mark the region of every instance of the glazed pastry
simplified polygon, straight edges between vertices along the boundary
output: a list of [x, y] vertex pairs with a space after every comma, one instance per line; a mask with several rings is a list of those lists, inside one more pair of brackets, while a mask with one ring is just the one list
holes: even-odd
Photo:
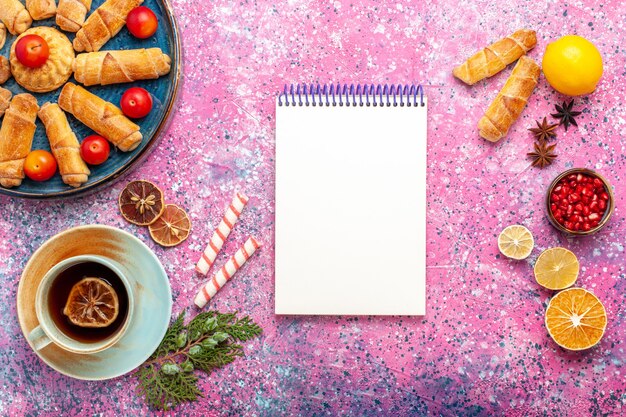
[[38, 115], [45, 127], [51, 150], [58, 164], [59, 170], [64, 183], [73, 187], [78, 187], [87, 181], [90, 172], [87, 166], [80, 156], [80, 145], [76, 136], [69, 125], [66, 115], [57, 104], [45, 103], [39, 111]]
[[12, 95], [11, 91], [8, 90], [1, 87], [0, 88], [0, 117], [2, 117], [9, 106], [11, 99]]
[[34, 134], [36, 127], [35, 122], [38, 109], [37, 100], [31, 94], [19, 94], [14, 97], [5, 113], [0, 130], [0, 186], [7, 188], [18, 186], [21, 184], [24, 177], [24, 171], [23, 167], [25, 159], [31, 149]]
[[540, 73], [540, 68], [532, 59], [526, 56], [522, 56], [519, 60], [505, 84], [495, 99], [488, 108], [478, 124], [480, 136], [492, 142], [496, 142], [506, 135], [510, 127], [520, 115], [527, 103], [528, 99], [536, 87]]
[[148, 79], [155, 79], [170, 72], [171, 59], [158, 48], [147, 49], [107, 51], [78, 54], [73, 65], [75, 79], [86, 86], [97, 85], [104, 85], [129, 82]]
[[63, 30], [69, 32], [77, 32], [82, 26], [85, 21], [86, 16], [91, 7], [92, 0], [59, 0], [56, 15], [56, 24]]
[[142, 139], [142, 135], [139, 130], [139, 126], [134, 123], [124, 116], [121, 110], [113, 104], [102, 99], [81, 87], [69, 82], [64, 86], [58, 99], [59, 105], [63, 110], [72, 114], [80, 121], [100, 135], [110, 141], [122, 151], [130, 151], [136, 148], [140, 143]]
[[6, 39], [6, 28], [4, 24], [0, 22], [0, 49], [4, 46]]
[[32, 18], [22, 3], [18, 0], [0, 0], [0, 19], [11, 34], [16, 35], [20, 34], [27, 30], [32, 25]]
[[528, 29], [520, 29], [511, 35], [499, 40], [491, 45], [476, 53], [462, 64], [453, 70], [453, 75], [462, 81], [467, 84], [472, 85], [481, 80], [492, 76], [503, 70], [506, 66], [513, 62], [526, 53], [536, 45], [536, 32]]
[[47, 19], [54, 16], [56, 12], [56, 7], [55, 0], [26, 0], [26, 7], [33, 20], [42, 20]]
[[11, 72], [9, 60], [5, 57], [4, 56], [0, 56], [0, 85], [5, 83], [10, 77], [11, 76]]
[[[28, 30], [18, 37], [12, 45], [10, 54], [11, 70], [16, 81], [27, 90], [40, 93], [54, 90], [61, 86], [68, 80], [72, 73], [72, 65], [74, 57], [74, 52], [68, 37], [52, 27], [38, 26]], [[30, 68], [23, 65], [17, 58], [15, 54], [15, 47], [20, 38], [30, 34], [40, 35], [47, 42], [49, 49], [49, 58], [43, 66], [36, 68]]]
[[143, 0], [106, 0], [103, 4], [94, 11], [87, 19], [80, 30], [76, 34], [73, 44], [74, 48], [77, 52], [87, 51], [88, 52], [96, 52], [122, 29], [126, 22], [126, 17], [131, 10], [143, 3]]

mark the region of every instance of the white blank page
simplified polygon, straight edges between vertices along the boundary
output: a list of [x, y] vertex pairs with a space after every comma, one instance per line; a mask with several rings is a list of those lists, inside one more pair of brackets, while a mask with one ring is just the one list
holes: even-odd
[[427, 107], [281, 106], [277, 106], [276, 155], [275, 291], [275, 314], [346, 315], [425, 315], [425, 267]]

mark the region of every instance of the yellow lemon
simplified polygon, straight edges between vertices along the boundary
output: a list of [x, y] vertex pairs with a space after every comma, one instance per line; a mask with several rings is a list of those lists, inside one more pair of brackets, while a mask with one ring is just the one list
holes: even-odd
[[585, 95], [593, 92], [603, 73], [603, 65], [602, 58], [597, 48], [589, 41], [581, 36], [573, 35], [567, 35], [547, 45], [542, 62], [542, 69], [549, 84], [557, 91], [565, 95], [572, 96]]

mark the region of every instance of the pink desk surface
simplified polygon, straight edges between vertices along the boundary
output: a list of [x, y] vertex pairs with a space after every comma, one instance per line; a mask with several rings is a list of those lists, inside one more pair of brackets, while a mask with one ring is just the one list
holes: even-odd
[[[176, 249], [161, 249], [150, 240], [146, 229], [127, 224], [117, 213], [116, 199], [125, 181], [84, 199], [50, 202], [23, 201], [0, 197], [0, 320], [0, 415], [147, 415], [152, 413], [134, 393], [136, 380], [130, 375], [107, 382], [81, 382], [61, 375], [46, 366], [31, 352], [18, 327], [15, 298], [20, 273], [31, 253], [50, 236], [72, 226], [96, 222], [131, 231], [154, 249], [164, 264], [172, 283], [175, 313], [190, 305], [200, 282], [192, 267], [234, 191], [242, 188], [252, 200], [219, 258], [219, 263], [252, 233], [266, 246], [216, 298], [214, 308], [248, 313], [266, 329], [262, 337], [246, 345], [247, 357], [201, 380], [205, 399], [177, 408], [179, 415], [256, 416], [558, 415], [563, 416], [626, 414], [624, 234], [624, 200], [626, 164], [622, 139], [626, 133], [624, 74], [626, 62], [626, 10], [619, 1], [556, 4], [520, 1], [467, 3], [453, 0], [430, 2], [250, 1], [176, 1], [174, 5], [184, 38], [184, 82], [176, 114], [158, 149], [126, 179], [150, 179], [162, 186], [170, 200], [188, 209], [194, 225], [192, 236]], [[424, 82], [429, 100], [427, 312], [424, 318], [276, 317], [273, 313], [273, 211], [275, 96], [286, 82]], [[538, 31], [538, 45], [529, 55], [539, 61], [548, 41], [571, 32], [586, 36], [599, 47], [605, 62], [605, 76], [594, 95], [576, 101], [585, 110], [576, 129], [558, 130], [558, 160], [544, 171], [533, 168], [525, 157], [533, 142], [527, 129], [562, 99], [542, 79], [528, 106], [506, 139], [494, 146], [477, 137], [475, 124], [508, 75], [510, 69], [470, 89], [451, 78], [451, 68], [476, 49], [522, 26]], [[541, 250], [554, 246], [568, 247], [578, 255], [582, 267], [578, 284], [595, 292], [604, 301], [609, 317], [608, 331], [598, 347], [583, 353], [567, 353], [552, 342], [544, 327], [544, 311], [551, 294], [535, 285], [531, 267]], [[572, 240], [556, 232], [547, 222], [542, 205], [546, 187], [557, 173], [574, 166], [594, 167], [606, 176], [615, 187], [617, 208], [609, 226], [594, 237]], [[527, 261], [513, 262], [500, 257], [495, 239], [502, 228], [515, 222], [529, 226], [536, 238], [536, 249]]]

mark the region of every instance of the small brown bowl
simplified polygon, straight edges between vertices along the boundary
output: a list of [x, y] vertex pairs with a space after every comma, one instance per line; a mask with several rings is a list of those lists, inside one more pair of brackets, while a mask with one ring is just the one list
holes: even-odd
[[[551, 224], [558, 230], [573, 236], [582, 236], [591, 235], [597, 232], [605, 226], [613, 213], [615, 206], [615, 201], [612, 189], [608, 181], [598, 173], [592, 170], [584, 168], [572, 168], [561, 173], [554, 179], [548, 188], [546, 196], [546, 209], [548, 218]], [[556, 220], [552, 212], [550, 198], [553, 190], [562, 179], [572, 174], [579, 174], [579, 173], [587, 175], [591, 177], [597, 178], [602, 181], [605, 190], [609, 197], [607, 203], [607, 207], [601, 220], [595, 227], [587, 231], [579, 230], [570, 230]]]

